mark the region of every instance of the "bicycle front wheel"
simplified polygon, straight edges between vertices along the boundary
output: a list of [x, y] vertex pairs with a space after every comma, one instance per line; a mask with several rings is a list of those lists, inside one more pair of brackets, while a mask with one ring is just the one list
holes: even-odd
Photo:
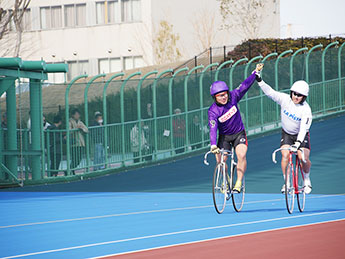
[[231, 178], [232, 180], [231, 188], [232, 190], [232, 198], [233, 206], [236, 212], [240, 212], [242, 210], [244, 202], [245, 194], [245, 178], [243, 175], [241, 191], [239, 193], [233, 191], [233, 187], [234, 187], [237, 180], [237, 169], [236, 165], [234, 165], [231, 172], [232, 176]]
[[226, 203], [227, 191], [227, 183], [226, 174], [223, 166], [220, 162], [216, 167], [214, 172], [213, 179], [213, 191], [212, 189], [213, 195], [213, 200], [216, 211], [220, 214], [224, 211]]
[[303, 172], [301, 166], [299, 162], [297, 162], [296, 170], [297, 184], [297, 188], [298, 188], [296, 196], [297, 196], [298, 206], [300, 212], [303, 212], [305, 207], [305, 201], [306, 195], [304, 191], [304, 177]]
[[289, 214], [292, 214], [294, 207], [294, 202], [295, 190], [293, 182], [294, 180], [293, 168], [290, 166], [288, 166], [285, 178], [285, 197], [287, 210]]

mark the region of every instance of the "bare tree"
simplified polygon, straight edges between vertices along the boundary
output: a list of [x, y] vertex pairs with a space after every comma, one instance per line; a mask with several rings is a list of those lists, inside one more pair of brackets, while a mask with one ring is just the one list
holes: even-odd
[[241, 38], [250, 39], [258, 38], [260, 26], [264, 18], [264, 10], [267, 0], [216, 0], [220, 2], [220, 12], [222, 16], [223, 20], [222, 29], [234, 29], [234, 33], [238, 34]]
[[164, 64], [178, 61], [182, 56], [181, 52], [177, 46], [177, 44], [180, 38], [179, 35], [174, 33], [173, 29], [173, 25], [167, 21], [161, 20], [158, 27], [157, 31], [154, 33], [153, 44], [154, 53], [156, 61], [155, 64]]
[[15, 0], [13, 5], [6, 9], [3, 5], [4, 1], [0, 1], [0, 41], [7, 35], [11, 33], [10, 30], [11, 23], [13, 22], [15, 28], [15, 32], [16, 36], [13, 55], [17, 57], [19, 56], [22, 40], [22, 36], [24, 28], [23, 19], [25, 13], [29, 5], [31, 0]]
[[195, 13], [194, 18], [191, 22], [193, 26], [194, 32], [196, 36], [199, 49], [199, 51], [202, 51], [216, 44], [216, 42], [215, 42], [218, 31], [215, 24], [216, 13], [208, 10], [209, 9], [203, 9]]

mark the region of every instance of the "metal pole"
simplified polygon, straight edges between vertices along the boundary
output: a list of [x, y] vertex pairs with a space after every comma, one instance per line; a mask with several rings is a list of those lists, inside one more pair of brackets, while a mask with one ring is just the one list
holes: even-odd
[[309, 83], [309, 60], [310, 54], [316, 49], [324, 47], [322, 46], [324, 45], [320, 44], [318, 45], [317, 45], [311, 48], [308, 52], [306, 58], [306, 82]]
[[323, 92], [323, 111], [325, 114], [326, 106], [326, 91], [325, 86], [326, 88], [325, 81], [325, 57], [327, 50], [331, 47], [339, 44], [339, 42], [337, 41], [334, 42], [327, 45], [322, 53], [322, 82], [323, 88], [322, 86]]
[[103, 112], [105, 132], [104, 138], [105, 152], [105, 166], [108, 167], [108, 128], [107, 123], [108, 125], [107, 114], [107, 109], [106, 92], [108, 87], [113, 80], [115, 80], [115, 78], [120, 77], [124, 75], [124, 73], [117, 73], [109, 78], [106, 82], [103, 88]]
[[343, 80], [341, 79], [342, 77], [341, 72], [342, 68], [341, 63], [341, 54], [342, 50], [345, 45], [345, 42], [339, 47], [338, 52], [338, 70], [339, 86], [339, 106], [341, 110], [342, 106], [342, 86], [341, 82]]
[[187, 149], [187, 153], [188, 152], [189, 140], [189, 128], [188, 121], [189, 123], [188, 116], [188, 80], [190, 76], [193, 72], [203, 68], [205, 67], [203, 65], [199, 65], [199, 66], [192, 68], [187, 74], [184, 80], [184, 100], [185, 124], [185, 132], [186, 130], [185, 139], [186, 137], [185, 145]]
[[233, 72], [237, 65], [241, 63], [242, 62], [248, 61], [248, 58], [243, 58], [239, 60], [238, 60], [234, 63], [230, 69], [229, 76], [229, 80], [230, 90], [234, 89], [233, 88]]
[[290, 84], [292, 87], [294, 77], [293, 74], [293, 65], [294, 59], [296, 56], [298, 54], [303, 51], [307, 51], [309, 49], [306, 47], [298, 49], [295, 53], [294, 51], [294, 53], [291, 57], [290, 62]]
[[141, 72], [137, 72], [130, 74], [123, 82], [120, 89], [120, 101], [121, 119], [121, 125], [122, 147], [122, 166], [125, 166], [125, 127], [124, 122], [125, 124], [124, 117], [124, 88], [127, 82], [133, 77], [139, 75], [141, 75]]
[[220, 70], [225, 66], [229, 64], [232, 64], [234, 62], [231, 58], [231, 60], [223, 62], [217, 69], [215, 75], [215, 81], [218, 81], [219, 75]]
[[[105, 74], [100, 74], [91, 78], [88, 82], [84, 90], [84, 106], [85, 120], [85, 124], [87, 128], [89, 127], [89, 123], [88, 106], [88, 92], [89, 88], [93, 82], [97, 79], [101, 77], [105, 77], [107, 75]], [[87, 134], [85, 140], [86, 140], [85, 143], [86, 161], [86, 168], [87, 172], [89, 171], [90, 163], [90, 147], [89, 138], [90, 134]]]
[[[202, 135], [201, 133], [202, 139], [202, 147], [204, 144], [204, 140], [205, 138], [203, 129], [204, 125], [204, 115], [203, 92], [203, 79], [205, 74], [207, 70], [213, 68], [211, 67], [216, 67], [220, 64], [217, 62], [215, 63], [213, 63], [207, 66], [203, 69], [201, 74], [199, 78], [199, 99], [201, 118], [200, 117], [202, 128]], [[220, 72], [217, 69], [216, 74], [217, 76], [217, 72]], [[226, 63], [225, 61], [224, 63]], [[217, 81], [216, 79], [215, 81]]]
[[[42, 117], [40, 113], [39, 90], [41, 86], [41, 81], [37, 79], [30, 79], [30, 106], [31, 128], [31, 143], [32, 151], [36, 153], [42, 153], [41, 146], [41, 139]], [[40, 180], [41, 176], [40, 155], [36, 154], [32, 156], [31, 160], [32, 180]]]
[[[287, 50], [281, 53], [277, 58], [275, 64], [275, 88], [277, 92], [279, 90], [278, 81], [278, 68], [279, 60], [284, 56], [288, 54], [290, 54], [294, 52], [290, 49], [291, 50]], [[276, 123], [278, 123], [279, 119], [279, 109], [278, 104], [275, 104], [276, 108]]]
[[169, 69], [162, 72], [155, 78], [152, 89], [153, 93], [153, 109], [154, 127], [154, 152], [155, 160], [157, 160], [158, 146], [158, 137], [157, 120], [157, 107], [156, 92], [156, 88], [158, 80], [164, 75], [168, 73], [173, 73], [173, 69]]
[[141, 139], [142, 132], [141, 119], [141, 87], [145, 79], [151, 75], [155, 75], [159, 72], [157, 71], [152, 71], [146, 74], [141, 78], [137, 87], [137, 116], [138, 124], [139, 142], [139, 156], [140, 160], [142, 158]]
[[175, 78], [178, 74], [183, 72], [188, 71], [189, 68], [187, 67], [183, 68], [182, 68], [176, 71], [170, 79], [169, 82], [169, 94], [168, 92], [169, 98], [169, 109], [170, 127], [170, 133], [171, 135], [170, 140], [171, 154], [173, 151], [173, 146], [174, 148], [173, 139], [173, 119], [172, 121], [173, 115], [173, 108], [172, 91], [172, 86]]
[[67, 171], [67, 175], [70, 175], [71, 172], [70, 167], [70, 161], [71, 157], [70, 150], [71, 145], [70, 141], [70, 137], [69, 118], [69, 93], [71, 88], [73, 84], [79, 80], [80, 79], [85, 78], [89, 75], [84, 74], [86, 75], [81, 75], [74, 78], [69, 84], [66, 89], [65, 94], [65, 114], [66, 134], [66, 151]]
[[[263, 128], [264, 122], [264, 116], [263, 99], [263, 92], [260, 87], [260, 109], [261, 113], [260, 117], [261, 121], [261, 125]], [[272, 53], [271, 53], [264, 57], [264, 60], [263, 58], [262, 62], [264, 65], [265, 63], [270, 57], [275, 57], [279, 55], [275, 52], [274, 52]], [[263, 71], [262, 69], [261, 74], [263, 76], [264, 69]]]

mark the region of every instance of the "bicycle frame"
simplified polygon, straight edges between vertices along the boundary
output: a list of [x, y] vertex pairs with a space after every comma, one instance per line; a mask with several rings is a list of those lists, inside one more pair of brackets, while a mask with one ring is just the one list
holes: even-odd
[[[293, 182], [295, 193], [296, 194], [300, 193], [299, 192], [298, 181], [298, 169], [300, 169], [302, 173], [303, 171], [299, 160], [298, 153], [296, 152], [292, 152], [290, 147], [288, 148], [280, 148], [275, 150], [272, 154], [272, 161], [275, 163], [277, 163], [276, 158], [276, 153], [279, 151], [284, 150], [288, 150], [289, 152], [289, 159], [288, 164], [290, 167], [292, 171]], [[306, 162], [303, 149], [300, 149], [302, 156], [302, 160], [304, 163]], [[295, 155], [296, 157], [296, 165], [294, 169], [293, 159], [292, 156]], [[303, 173], [302, 176], [303, 178]]]

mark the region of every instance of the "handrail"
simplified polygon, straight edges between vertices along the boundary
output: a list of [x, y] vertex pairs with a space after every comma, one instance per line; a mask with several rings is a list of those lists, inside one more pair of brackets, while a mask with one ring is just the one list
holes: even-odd
[[230, 69], [229, 76], [229, 85], [231, 91], [233, 88], [233, 72], [237, 65], [242, 62], [248, 61], [248, 58], [245, 57], [245, 58], [240, 59], [235, 62]]
[[293, 65], [294, 59], [298, 53], [303, 52], [301, 51], [306, 51], [309, 49], [306, 47], [304, 47], [297, 50], [297, 51], [292, 54], [290, 61], [290, 86], [292, 86], [293, 82]]
[[224, 62], [217, 68], [215, 76], [215, 81], [218, 81], [218, 76], [221, 69], [225, 66], [229, 64], [233, 64], [234, 61], [232, 59]]
[[321, 48], [324, 46], [321, 44], [319, 44], [315, 46], [310, 49], [307, 54], [306, 59], [306, 82], [309, 83], [309, 60], [310, 54], [316, 49]]

